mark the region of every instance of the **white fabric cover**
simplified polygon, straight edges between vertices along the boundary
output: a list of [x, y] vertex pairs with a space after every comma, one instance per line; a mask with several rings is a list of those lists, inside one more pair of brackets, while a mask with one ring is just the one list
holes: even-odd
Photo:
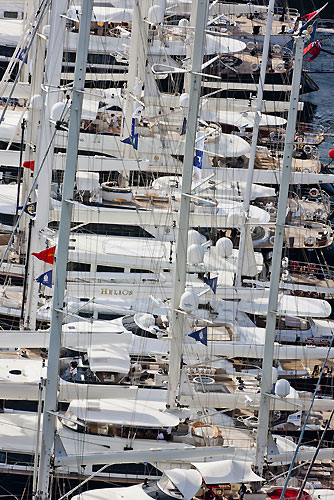
[[72, 496], [72, 500], [134, 500], [132, 499], [141, 500], [151, 500], [150, 496], [146, 494], [141, 484], [133, 486], [118, 488], [108, 488], [96, 489], [80, 493], [80, 494], [73, 497]]
[[[211, 110], [201, 110], [201, 115], [200, 115], [203, 120], [217, 122], [232, 125], [241, 128], [253, 128], [255, 119], [255, 112], [251, 111], [239, 112], [241, 111], [228, 111], [228, 110], [216, 112]], [[282, 118], [275, 116], [265, 114], [261, 114], [260, 126], [273, 126], [271, 127], [283, 126], [286, 124], [286, 120]]]
[[251, 462], [231, 460], [222, 460], [224, 461], [205, 462], [191, 463], [201, 474], [206, 484], [244, 483], [256, 481], [261, 481], [265, 480], [251, 470]]
[[89, 361], [90, 369], [95, 372], [105, 371], [110, 372], [115, 372], [123, 374], [127, 374], [129, 372], [131, 363], [130, 362], [130, 358], [128, 350], [124, 347], [120, 346], [114, 346], [112, 347], [106, 346], [104, 347], [94, 347], [88, 350], [87, 354]]
[[108, 238], [104, 240], [103, 249], [106, 254], [113, 254], [122, 256], [127, 255], [127, 256], [153, 258], [165, 258], [165, 247], [161, 242], [157, 241], [140, 240], [136, 238], [133, 238], [130, 245], [125, 246], [124, 241], [120, 238], [116, 238], [112, 239]]
[[136, 427], [163, 428], [161, 427], [173, 427], [179, 425], [179, 418], [165, 411], [163, 403], [155, 403], [153, 402], [145, 403], [133, 400], [113, 399], [112, 400], [102, 399], [98, 401], [75, 400], [70, 403], [70, 407], [71, 412], [84, 421], [106, 424], [124, 425]]
[[235, 135], [221, 133], [219, 136], [219, 141], [211, 142], [206, 142], [204, 147], [205, 151], [224, 157], [238, 157], [247, 154], [250, 150], [250, 146], [248, 142], [241, 138]]
[[178, 489], [182, 494], [185, 499], [191, 499], [197, 493], [201, 486], [202, 482], [202, 478], [200, 472], [192, 469], [188, 470], [178, 469], [174, 469], [170, 470], [165, 470], [164, 473], [172, 482]]
[[14, 215], [16, 212], [17, 190], [17, 184], [4, 184], [0, 186], [0, 213], [5, 214], [9, 214]]
[[90, 99], [85, 99], [84, 97], [83, 101], [81, 119], [83, 120], [87, 120], [92, 121], [96, 119], [99, 104], [98, 100]]
[[[325, 318], [329, 316], [331, 312], [331, 307], [329, 303], [324, 300], [302, 297], [280, 294], [278, 300], [278, 314], [282, 315], [306, 317], [314, 317]], [[252, 314], [266, 316], [268, 307], [268, 298], [255, 298], [252, 302], [242, 301], [239, 304], [239, 310]]]

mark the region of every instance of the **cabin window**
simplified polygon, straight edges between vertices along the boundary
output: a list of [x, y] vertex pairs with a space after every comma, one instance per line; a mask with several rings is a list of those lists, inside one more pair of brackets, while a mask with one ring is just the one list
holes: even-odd
[[[103, 470], [103, 473], [107, 473], [111, 474], [113, 473], [131, 475], [140, 475], [152, 477], [157, 477], [162, 475], [161, 471], [160, 471], [150, 464], [138, 463], [140, 464], [132, 463], [126, 464], [117, 464], [111, 465], [107, 467]], [[92, 472], [96, 472], [100, 470], [103, 465], [97, 465], [92, 465]]]
[[78, 314], [78, 316], [85, 318], [86, 318], [90, 319], [93, 318], [93, 312], [87, 312], [79, 311]]
[[141, 274], [146, 273], [152, 273], [153, 275], [153, 271], [142, 269], [130, 269], [130, 273], [137, 273]]
[[82, 272], [90, 272], [91, 267], [90, 264], [77, 262], [68, 262], [67, 267], [67, 271]]
[[8, 214], [0, 214], [0, 223], [4, 225], [13, 225], [14, 223], [14, 215]]
[[119, 272], [123, 273], [124, 272], [124, 268], [109, 266], [101, 265], [97, 265], [97, 272]]
[[105, 313], [98, 313], [98, 319], [101, 320], [110, 320], [119, 318], [120, 315], [119, 314]]
[[33, 462], [33, 456], [34, 455], [17, 453], [7, 452], [7, 464], [12, 465], [31, 465]]
[[0, 51], [0, 55], [3, 56], [8, 57], [12, 57], [13, 54], [15, 49], [13, 47], [7, 46], [1, 46]]
[[18, 17], [18, 12], [12, 11], [4, 11], [4, 18], [11, 19], [17, 19]]

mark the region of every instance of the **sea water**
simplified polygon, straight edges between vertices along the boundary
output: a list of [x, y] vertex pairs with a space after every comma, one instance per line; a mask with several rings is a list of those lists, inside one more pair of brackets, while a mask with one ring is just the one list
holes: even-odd
[[[315, 126], [322, 125], [328, 132], [324, 142], [319, 146], [320, 158], [325, 165], [331, 162], [327, 152], [334, 147], [334, 55], [330, 55], [322, 52], [314, 61], [308, 62], [308, 57], [304, 55], [304, 67], [309, 71], [309, 75], [319, 87], [319, 91], [304, 95], [301, 99], [306, 102], [312, 103], [315, 107], [311, 121]], [[289, 0], [289, 6], [297, 8], [302, 16], [322, 7], [328, 0]], [[320, 17], [323, 19], [334, 19], [333, 0], [329, 0], [328, 6], [321, 12]], [[323, 48], [334, 53], [334, 36], [329, 37], [322, 37]], [[322, 36], [316, 36], [319, 40]]]

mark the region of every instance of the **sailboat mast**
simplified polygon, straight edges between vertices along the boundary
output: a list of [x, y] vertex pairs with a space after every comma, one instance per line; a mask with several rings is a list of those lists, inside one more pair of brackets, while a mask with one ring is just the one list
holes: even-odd
[[282, 172], [278, 204], [277, 217], [272, 262], [272, 267], [270, 283], [270, 290], [268, 302], [268, 308], [262, 369], [261, 392], [258, 431], [256, 453], [256, 470], [258, 474], [262, 475], [264, 460], [267, 450], [270, 409], [270, 393], [272, 385], [272, 364], [273, 360], [278, 298], [281, 265], [282, 251], [285, 233], [285, 227], [286, 211], [291, 171], [293, 148], [297, 116], [299, 95], [304, 43], [305, 35], [300, 35], [296, 37], [295, 46], [295, 63], [293, 75], [288, 118], [282, 167]]
[[85, 78], [92, 11], [93, 7], [93, 0], [84, 0], [82, 6], [82, 13], [80, 22], [78, 48], [76, 62], [70, 119], [65, 173], [63, 187], [61, 214], [57, 250], [55, 280], [50, 336], [47, 376], [46, 383], [40, 461], [37, 499], [46, 500], [50, 498], [49, 491], [50, 460], [54, 443], [54, 438], [56, 422], [57, 398], [59, 362], [63, 315], [62, 310], [65, 290], [69, 235], [70, 234], [74, 186], [77, 161], [79, 136]]
[[185, 315], [179, 311], [180, 299], [185, 290], [186, 278], [187, 254], [189, 222], [190, 200], [194, 156], [200, 100], [202, 78], [201, 74], [205, 40], [205, 32], [207, 24], [208, 6], [208, 0], [197, 0], [197, 9], [192, 68], [191, 72], [190, 93], [183, 170], [181, 192], [181, 200], [179, 214], [179, 223], [174, 274], [173, 298], [170, 328], [171, 332], [169, 373], [169, 381], [167, 399], [167, 407], [175, 407], [177, 395], [181, 374], [183, 330]]
[[[131, 135], [131, 127], [135, 104], [134, 95], [136, 92], [135, 88], [139, 81], [142, 88], [145, 78], [145, 73], [147, 56], [148, 34], [148, 25], [146, 21], [149, 8], [149, 0], [136, 0], [133, 7], [131, 36], [129, 52], [128, 72], [127, 79], [127, 88], [123, 122], [121, 135], [123, 140]], [[135, 158], [136, 156], [133, 147], [128, 144], [122, 143], [122, 156], [128, 158]]]
[[247, 232], [249, 228], [247, 224], [249, 217], [249, 213], [254, 173], [255, 161], [258, 136], [260, 120], [261, 120], [264, 86], [267, 68], [270, 41], [274, 12], [275, 0], [270, 0], [268, 8], [268, 12], [265, 35], [263, 45], [263, 49], [259, 80], [257, 95], [257, 102], [253, 130], [249, 162], [247, 173], [247, 180], [242, 209], [242, 223], [240, 229], [240, 239], [236, 277], [236, 286], [241, 286], [241, 282], [243, 267], [245, 256], [245, 251]]
[[[38, 185], [39, 185], [36, 217], [32, 224], [31, 245], [34, 250], [45, 249], [45, 238], [41, 233], [48, 225], [48, 218], [51, 193], [53, 153], [53, 147], [49, 148], [55, 126], [50, 121], [52, 107], [59, 101], [61, 93], [54, 90], [60, 86], [66, 21], [64, 17], [68, 4], [68, 0], [60, 0], [52, 2], [50, 18], [50, 33], [48, 43], [44, 82], [42, 89], [42, 106], [40, 114], [40, 123], [38, 141], [31, 141], [37, 145], [35, 166], [40, 166], [44, 158], [44, 164], [39, 174]], [[39, 283], [34, 280], [45, 270], [45, 265], [39, 259], [33, 259], [29, 258], [27, 287], [28, 293], [25, 320], [25, 328], [32, 330], [36, 329], [36, 321]], [[35, 168], [35, 177], [39, 169]]]

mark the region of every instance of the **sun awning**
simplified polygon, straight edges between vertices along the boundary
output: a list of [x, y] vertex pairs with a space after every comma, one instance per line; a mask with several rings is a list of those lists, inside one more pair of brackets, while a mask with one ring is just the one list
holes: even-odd
[[96, 119], [99, 103], [97, 100], [91, 99], [87, 99], [83, 98], [82, 112], [81, 119], [86, 120], [92, 121]]
[[183, 498], [187, 498], [191, 499], [198, 492], [200, 488], [202, 483], [202, 479], [201, 475], [199, 471], [195, 470], [171, 469], [173, 470], [165, 470], [164, 473], [182, 494]]
[[205, 141], [204, 150], [210, 154], [214, 154], [223, 157], [238, 157], [246, 154], [250, 151], [250, 147], [249, 143], [240, 137], [235, 135], [220, 133], [218, 139], [214, 141]]
[[16, 212], [17, 192], [18, 188], [17, 184], [4, 184], [0, 186], [0, 209], [1, 213], [14, 215]]
[[106, 254], [111, 254], [123, 256], [131, 256], [144, 258], [148, 258], [161, 259], [165, 258], [165, 246], [161, 242], [152, 240], [152, 241], [145, 240], [141, 240], [133, 238], [131, 245], [125, 245], [121, 238], [112, 238], [114, 239], [109, 238], [105, 239], [103, 243], [103, 249]]
[[156, 403], [151, 401], [147, 403], [142, 401], [117, 399], [109, 400], [105, 399], [99, 400], [75, 400], [70, 403], [70, 411], [79, 418], [84, 421], [105, 424], [124, 425], [126, 426], [156, 428], [157, 429], [169, 427], [176, 427], [179, 423], [179, 418], [176, 416], [164, 411], [164, 405], [160, 403]]
[[[280, 315], [307, 317], [318, 318], [325, 318], [329, 316], [331, 312], [331, 307], [329, 303], [324, 300], [280, 294], [278, 298], [278, 306], [277, 313]], [[255, 298], [252, 302], [244, 301], [240, 301], [238, 310], [251, 314], [266, 316], [268, 308], [268, 298]]]
[[130, 358], [128, 350], [125, 347], [117, 346], [112, 347], [106, 346], [104, 347], [91, 348], [87, 352], [90, 369], [95, 372], [99, 372], [103, 371], [110, 372], [115, 372], [123, 374], [127, 374], [129, 372], [131, 363], [130, 362]]
[[265, 480], [252, 471], [250, 462], [231, 460], [222, 460], [224, 461], [205, 462], [191, 463], [201, 474], [206, 484], [214, 484], [237, 483], [245, 483]]

